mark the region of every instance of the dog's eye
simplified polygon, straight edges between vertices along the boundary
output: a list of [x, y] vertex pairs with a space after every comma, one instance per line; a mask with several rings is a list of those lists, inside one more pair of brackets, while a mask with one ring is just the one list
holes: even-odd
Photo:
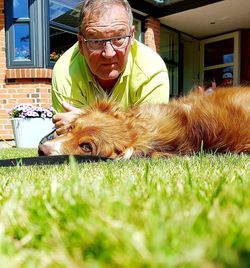
[[81, 143], [80, 145], [80, 148], [86, 153], [91, 153], [92, 151], [92, 145], [89, 143], [83, 142], [85, 143]]
[[71, 132], [73, 130], [74, 126], [72, 125], [71, 124], [68, 128], [68, 132]]

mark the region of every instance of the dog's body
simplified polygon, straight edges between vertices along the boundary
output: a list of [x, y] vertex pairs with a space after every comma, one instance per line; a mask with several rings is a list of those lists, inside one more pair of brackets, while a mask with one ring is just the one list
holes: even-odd
[[92, 154], [104, 157], [117, 158], [143, 157], [160, 156], [165, 157], [173, 155], [182, 155], [202, 151], [214, 151], [224, 153], [228, 152], [239, 153], [243, 152], [250, 153], [250, 88], [233, 88], [229, 89], [219, 89], [210, 95], [204, 95], [192, 92], [189, 96], [180, 98], [172, 101], [168, 104], [149, 104], [138, 106], [125, 110], [121, 109], [115, 104], [105, 101], [96, 103], [84, 110], [82, 114], [73, 124], [70, 131], [66, 134], [59, 137], [40, 146], [39, 150], [41, 155], [70, 154]]

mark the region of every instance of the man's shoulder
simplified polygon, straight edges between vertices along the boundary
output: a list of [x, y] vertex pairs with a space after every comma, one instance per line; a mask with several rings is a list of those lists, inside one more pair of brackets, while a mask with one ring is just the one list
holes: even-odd
[[137, 80], [141, 82], [149, 81], [152, 77], [155, 77], [155, 74], [158, 73], [167, 72], [166, 64], [160, 56], [159, 54], [158, 54], [152, 49], [141, 43], [137, 41], [134, 41], [133, 45], [131, 48], [131, 56], [132, 54], [131, 60], [132, 62], [130, 66], [131, 66], [131, 78], [136, 77], [136, 81]]
[[157, 54], [154, 50], [138, 41], [134, 41], [134, 43], [131, 49], [132, 57], [134, 61], [134, 63], [138, 68], [147, 72], [151, 72], [153, 70], [165, 69], [167, 67], [166, 66], [163, 60], [158, 53]]
[[81, 55], [79, 50], [78, 43], [75, 43], [74, 45], [69, 48], [69, 49], [65, 51], [63, 55], [59, 58], [54, 67], [54, 70], [63, 68], [64, 70], [66, 66], [69, 67], [81, 59]]

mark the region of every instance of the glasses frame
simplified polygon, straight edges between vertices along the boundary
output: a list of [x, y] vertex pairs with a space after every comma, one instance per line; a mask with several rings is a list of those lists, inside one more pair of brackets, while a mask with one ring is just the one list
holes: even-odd
[[[109, 42], [113, 49], [116, 50], [117, 50], [127, 47], [132, 36], [131, 34], [127, 35], [117, 36], [116, 37], [100, 39], [85, 39], [85, 38], [82, 34], [83, 38], [84, 43], [85, 41], [86, 47], [87, 47], [89, 51], [103, 51], [106, 46], [106, 43]], [[118, 39], [121, 38], [129, 38], [129, 39], [126, 45], [119, 48], [115, 48], [112, 43], [112, 40]], [[99, 49], [93, 49], [89, 48], [88, 43], [93, 41], [98, 41], [103, 42], [103, 47]]]

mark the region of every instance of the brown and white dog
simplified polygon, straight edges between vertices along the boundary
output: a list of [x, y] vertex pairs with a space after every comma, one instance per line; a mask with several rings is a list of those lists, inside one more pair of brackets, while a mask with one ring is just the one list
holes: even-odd
[[219, 89], [210, 95], [192, 93], [188, 96], [174, 100], [167, 104], [148, 104], [137, 106], [124, 110], [117, 105], [108, 101], [96, 102], [91, 106], [83, 110], [82, 114], [72, 125], [69, 129], [68, 133], [60, 136], [39, 146], [39, 155], [57, 155], [66, 154], [95, 155], [112, 158], [150, 157], [155, 156], [166, 157], [174, 155], [183, 155], [202, 151], [226, 153], [228, 152], [237, 153], [250, 153], [250, 88], [245, 88], [233, 88]]

